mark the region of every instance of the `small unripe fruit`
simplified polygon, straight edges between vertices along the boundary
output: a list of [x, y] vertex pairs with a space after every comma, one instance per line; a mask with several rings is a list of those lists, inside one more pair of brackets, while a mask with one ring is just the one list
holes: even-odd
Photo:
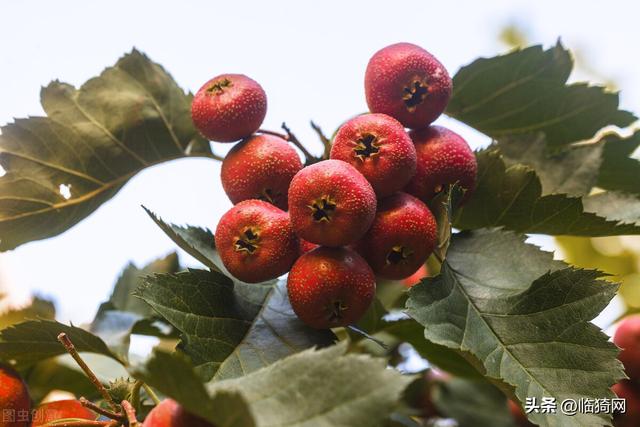
[[199, 417], [186, 412], [182, 406], [172, 399], [165, 399], [150, 411], [143, 423], [143, 427], [214, 427], [212, 424]]
[[466, 190], [463, 201], [467, 199], [476, 187], [477, 163], [474, 153], [463, 138], [449, 129], [439, 126], [431, 126], [424, 129], [409, 132], [409, 134], [415, 144], [417, 152], [417, 169], [414, 176], [404, 190], [424, 201], [428, 202], [449, 184], [457, 183]]
[[98, 416], [95, 412], [83, 406], [78, 400], [71, 399], [67, 400], [54, 401], [42, 404], [37, 407], [33, 416], [33, 422], [32, 427], [41, 426], [45, 425], [53, 421], [70, 418], [88, 420], [97, 420]]
[[390, 116], [383, 114], [366, 114], [354, 118], [342, 125], [336, 134], [332, 147], [330, 158], [344, 161], [355, 167], [371, 184], [378, 197], [383, 197], [403, 188], [414, 175], [416, 168], [416, 151], [413, 143], [400, 123]]
[[287, 210], [288, 204], [288, 188], [293, 177], [303, 166], [297, 152], [285, 140], [276, 136], [264, 135], [255, 135], [239, 143], [226, 155], [221, 168], [221, 179], [224, 190], [231, 201], [236, 204], [244, 200], [257, 199], [268, 201], [283, 210]]
[[302, 321], [313, 328], [324, 329], [350, 325], [358, 321], [364, 314], [374, 298], [376, 286], [375, 277], [371, 269], [364, 259], [351, 249], [340, 248], [319, 247], [299, 257], [289, 273], [287, 286], [290, 301], [294, 311]]
[[[0, 427], [25, 427], [29, 426], [29, 419], [31, 407], [31, 402], [27, 387], [25, 383], [16, 371], [9, 366], [0, 364]], [[7, 415], [6, 419], [4, 414]]]
[[398, 280], [408, 277], [417, 271], [426, 261], [437, 243], [437, 227], [435, 218], [426, 205], [416, 198], [405, 193], [397, 193], [389, 197], [381, 200], [372, 226], [356, 247], [357, 251], [362, 254], [377, 275], [384, 278]]
[[625, 399], [625, 413], [614, 413], [614, 425], [617, 427], [636, 427], [640, 425], [640, 391], [637, 385], [627, 380], [623, 380], [613, 386], [612, 391], [620, 398]]
[[405, 127], [416, 129], [426, 127], [438, 117], [443, 112], [447, 105], [452, 92], [452, 81], [445, 67], [432, 55], [421, 47], [408, 43], [399, 43], [385, 47], [373, 55], [368, 64], [365, 75], [365, 89], [367, 102], [371, 112], [387, 114], [399, 120]]
[[292, 180], [289, 190], [289, 212], [293, 228], [299, 237], [315, 244], [334, 247], [348, 245], [360, 239], [368, 229], [374, 219], [376, 206], [376, 197], [373, 189], [364, 176], [348, 163], [338, 160], [325, 160], [302, 169]]
[[215, 244], [224, 265], [233, 276], [245, 282], [256, 283], [276, 278], [286, 273], [299, 255], [299, 242], [291, 227], [288, 214], [269, 203], [259, 200], [248, 200], [239, 203], [223, 215], [217, 227], [215, 235]]
[[633, 382], [640, 384], [640, 315], [633, 315], [622, 320], [614, 335], [613, 342], [622, 349], [617, 358], [623, 363], [626, 373]]
[[220, 142], [234, 142], [251, 135], [260, 127], [266, 114], [267, 100], [265, 92], [258, 83], [245, 75], [237, 74], [224, 74], [213, 78], [203, 85], [194, 96], [191, 109], [192, 119], [196, 127], [204, 137], [210, 140]]

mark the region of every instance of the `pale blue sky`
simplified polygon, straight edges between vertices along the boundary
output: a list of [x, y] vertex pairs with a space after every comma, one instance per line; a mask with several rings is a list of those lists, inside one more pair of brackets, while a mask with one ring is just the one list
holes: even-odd
[[[302, 140], [316, 141], [307, 121], [313, 118], [329, 132], [351, 115], [364, 111], [363, 76], [368, 59], [377, 49], [400, 40], [422, 45], [440, 59], [452, 73], [478, 56], [491, 56], [506, 49], [496, 40], [499, 28], [514, 21], [521, 25], [535, 42], [550, 46], [560, 37], [568, 47], [578, 49], [592, 66], [621, 85], [623, 107], [640, 112], [640, 60], [635, 53], [640, 36], [637, 18], [640, 8], [633, 2], [525, 1], [372, 1], [362, 2], [328, 1], [319, 2], [287, 1], [278, 2], [132, 1], [113, 0], [108, 2], [66, 1], [25, 1], [0, 3], [0, 75], [0, 125], [19, 117], [43, 114], [39, 102], [39, 88], [55, 78], [78, 86], [135, 46], [165, 67], [183, 88], [194, 91], [210, 77], [225, 72], [243, 72], [260, 82], [268, 93], [269, 105], [265, 128], [277, 128], [284, 119]], [[206, 160], [181, 160], [147, 170], [131, 181], [118, 196], [79, 225], [59, 237], [22, 246], [14, 251], [0, 255], [0, 279], [10, 286], [14, 298], [20, 300], [35, 292], [56, 298], [61, 320], [89, 321], [100, 301], [107, 297], [115, 278], [130, 259], [141, 265], [174, 249], [173, 245], [139, 208], [142, 203], [169, 220], [213, 227], [229, 204], [219, 184], [219, 164]], [[441, 122], [458, 130], [476, 147], [487, 142], [485, 137], [444, 118]], [[194, 262], [183, 255], [183, 262]]]

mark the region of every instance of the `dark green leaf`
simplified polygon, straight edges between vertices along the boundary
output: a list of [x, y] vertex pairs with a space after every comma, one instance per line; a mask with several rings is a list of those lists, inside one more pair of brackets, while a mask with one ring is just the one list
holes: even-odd
[[604, 88], [578, 84], [566, 84], [572, 69], [572, 62], [569, 52], [559, 43], [554, 47], [545, 51], [541, 46], [535, 46], [491, 58], [481, 58], [462, 68], [453, 78], [453, 95], [445, 113], [496, 139], [507, 136], [537, 133], [544, 133], [549, 148], [556, 148], [578, 141], [591, 138], [597, 131], [608, 125], [627, 126], [636, 120], [632, 114], [618, 109], [618, 94], [607, 92]]
[[0, 330], [7, 328], [9, 326], [28, 320], [44, 319], [53, 320], [55, 317], [55, 308], [52, 302], [35, 296], [32, 301], [28, 306], [17, 309], [12, 309], [0, 314]]
[[604, 137], [605, 145], [602, 164], [600, 168], [600, 174], [598, 180], [598, 186], [604, 189], [629, 193], [640, 194], [640, 161], [630, 157], [640, 145], [640, 129], [628, 138], [622, 138], [615, 134], [609, 134]]
[[288, 355], [316, 345], [329, 345], [334, 339], [332, 332], [311, 329], [298, 320], [289, 304], [284, 281], [274, 286], [238, 283], [219, 273], [197, 270], [190, 270], [176, 274], [155, 275], [147, 278], [138, 291], [139, 296], [152, 306], [158, 313], [183, 333], [181, 347], [192, 359], [206, 378], [221, 379], [240, 376], [272, 363]]
[[541, 185], [534, 171], [526, 166], [518, 164], [507, 168], [500, 154], [493, 149], [477, 153], [478, 165], [478, 185], [473, 195], [459, 211], [454, 222], [455, 227], [461, 229], [475, 229], [501, 226], [514, 231], [525, 233], [538, 233], [556, 235], [597, 236], [640, 234], [640, 228], [632, 224], [625, 224], [615, 220], [611, 221], [584, 210], [581, 199], [558, 194], [543, 196]]
[[634, 223], [640, 226], [640, 196], [616, 192], [608, 191], [583, 198], [584, 210], [609, 218], [630, 223]]
[[[613, 397], [609, 387], [623, 376], [622, 366], [616, 358], [618, 350], [590, 320], [600, 313], [616, 293], [617, 285], [601, 280], [603, 272], [574, 269], [552, 259], [552, 254], [540, 251], [534, 246], [525, 244], [523, 237], [501, 231], [479, 231], [455, 235], [440, 276], [426, 280], [409, 290], [408, 313], [425, 327], [425, 337], [432, 342], [472, 354], [482, 363], [488, 377], [500, 380], [513, 386], [518, 400], [525, 401], [526, 397], [552, 397], [558, 399], [588, 397], [594, 398]], [[605, 424], [610, 421], [608, 414], [581, 414], [571, 417], [558, 414], [530, 414], [531, 420], [541, 425], [581, 426]]]
[[28, 385], [30, 397], [36, 402], [40, 402], [45, 397], [52, 391], [57, 390], [67, 391], [77, 396], [83, 396], [89, 399], [100, 397], [97, 390], [84, 373], [61, 364], [55, 358], [45, 360], [36, 364], [23, 373], [23, 377]]
[[47, 117], [20, 119], [2, 128], [0, 139], [0, 163], [7, 173], [0, 180], [0, 250], [8, 250], [26, 242], [54, 236], [63, 232], [90, 214], [102, 204], [116, 194], [125, 183], [142, 169], [168, 160], [187, 156], [185, 150], [191, 142], [200, 139], [190, 119], [190, 96], [184, 93], [162, 67], [152, 62], [143, 54], [135, 50], [120, 59], [114, 66], [106, 69], [101, 75], [86, 82], [79, 90], [55, 80], [41, 91], [41, 102]]

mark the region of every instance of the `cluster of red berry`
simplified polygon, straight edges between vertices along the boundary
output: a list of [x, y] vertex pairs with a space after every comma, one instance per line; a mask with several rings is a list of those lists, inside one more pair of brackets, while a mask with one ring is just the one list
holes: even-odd
[[640, 315], [633, 315], [624, 319], [617, 328], [613, 340], [616, 345], [622, 349], [618, 357], [623, 364], [629, 379], [620, 381], [611, 388], [617, 396], [625, 399], [626, 403], [624, 413], [615, 414], [614, 423], [616, 427], [636, 427], [640, 425]]
[[333, 138], [329, 158], [304, 167], [296, 151], [285, 139], [259, 129], [266, 114], [266, 95], [260, 85], [244, 75], [226, 74], [211, 79], [195, 95], [192, 106], [192, 119], [203, 136], [218, 143], [241, 140], [223, 160], [221, 177], [224, 190], [235, 206], [220, 219], [215, 235], [215, 243], [225, 267], [238, 279], [253, 283], [269, 280], [287, 273], [289, 298], [296, 314], [307, 324], [316, 328], [345, 326], [356, 322], [368, 308], [375, 294], [375, 276], [397, 280], [410, 276], [424, 264], [437, 243], [437, 224], [427, 205], [446, 185], [456, 183], [469, 192], [474, 189], [477, 167], [474, 154], [462, 137], [443, 127], [430, 124], [443, 113], [451, 94], [452, 81], [443, 65], [427, 51], [413, 44], [401, 43], [383, 48], [370, 59], [365, 76], [365, 91], [370, 113], [358, 116], [343, 124]]

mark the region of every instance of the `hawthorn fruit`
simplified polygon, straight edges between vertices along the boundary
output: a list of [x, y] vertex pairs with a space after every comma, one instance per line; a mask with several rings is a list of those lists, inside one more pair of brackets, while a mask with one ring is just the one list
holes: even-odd
[[614, 413], [614, 425], [617, 427], [636, 427], [640, 425], [640, 391], [637, 385], [630, 381], [626, 380], [622, 380], [612, 386], [612, 391], [620, 398], [625, 399], [625, 413]]
[[528, 419], [521, 405], [513, 400], [508, 400], [508, 404], [509, 410], [512, 416], [516, 426], [521, 427], [535, 427], [535, 424], [531, 423]]
[[269, 202], [283, 210], [287, 210], [289, 185], [294, 175], [302, 169], [303, 165], [296, 151], [283, 139], [276, 136], [262, 134], [249, 137], [238, 144], [226, 155], [221, 168], [221, 179], [224, 190], [231, 201], [235, 204], [247, 199], [259, 199]]
[[175, 401], [171, 399], [165, 399], [150, 411], [143, 423], [143, 427], [214, 427], [212, 424], [201, 418], [189, 413], [180, 405]]
[[198, 91], [192, 101], [191, 113], [193, 122], [202, 135], [209, 140], [220, 142], [233, 142], [249, 136], [259, 129], [265, 117], [267, 108], [267, 97], [262, 87], [255, 81], [245, 75], [237, 74], [222, 74], [206, 82]]
[[33, 427], [42, 426], [57, 420], [70, 418], [88, 420], [95, 420], [99, 417], [96, 413], [82, 405], [79, 400], [70, 399], [66, 400], [54, 401], [41, 404], [36, 409], [33, 418]]
[[450, 98], [452, 89], [452, 81], [445, 67], [431, 54], [419, 46], [408, 43], [398, 43], [386, 47], [375, 53], [368, 63], [365, 75], [365, 90], [367, 103], [371, 112], [387, 114], [395, 118], [408, 128], [419, 129], [427, 126], [440, 116], [446, 107]]
[[299, 255], [300, 245], [298, 238], [294, 234], [287, 213], [267, 202], [259, 200], [247, 200], [237, 204], [223, 215], [218, 224], [215, 235], [215, 244], [224, 265], [234, 277], [246, 282], [255, 283], [273, 279], [287, 272]]
[[635, 315], [624, 318], [617, 328], [614, 335], [613, 342], [622, 349], [617, 357], [623, 364], [626, 372], [633, 382], [640, 383], [640, 315]]
[[377, 275], [386, 279], [400, 280], [408, 277], [415, 273], [426, 261], [437, 243], [437, 225], [434, 216], [424, 203], [409, 194], [399, 192], [387, 198], [380, 200], [378, 208], [373, 224], [361, 241], [356, 245], [356, 249], [367, 261]]
[[315, 244], [334, 247], [347, 245], [356, 242], [365, 234], [375, 217], [376, 197], [372, 186], [360, 172], [348, 163], [338, 160], [326, 160], [304, 168], [294, 176], [289, 189], [289, 212], [293, 229], [299, 237]]
[[358, 321], [367, 310], [375, 295], [376, 285], [374, 273], [364, 259], [353, 250], [346, 248], [340, 248], [318, 247], [300, 257], [293, 266], [288, 277], [287, 287], [290, 301], [294, 311], [305, 324], [317, 329], [325, 329], [350, 325]]
[[431, 126], [424, 129], [411, 131], [409, 134], [415, 144], [417, 153], [417, 166], [416, 173], [404, 190], [425, 202], [429, 201], [449, 184], [458, 183], [465, 191], [464, 201], [468, 198], [475, 188], [477, 176], [477, 162], [473, 152], [467, 143], [461, 136], [442, 126]]
[[[0, 427], [27, 427], [31, 424], [28, 421], [31, 408], [31, 401], [26, 383], [14, 369], [7, 365], [0, 364]], [[27, 421], [22, 421], [21, 414], [26, 414]], [[3, 417], [6, 413], [7, 418]]]

